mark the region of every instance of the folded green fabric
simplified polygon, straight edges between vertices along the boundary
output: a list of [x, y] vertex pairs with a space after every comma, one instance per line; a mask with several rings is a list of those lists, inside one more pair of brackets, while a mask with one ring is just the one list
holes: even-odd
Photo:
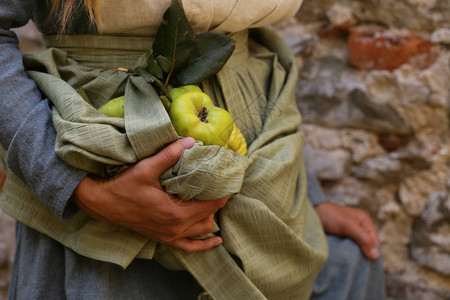
[[[326, 260], [327, 249], [321, 225], [306, 196], [306, 178], [302, 161], [303, 134], [300, 128], [301, 118], [295, 103], [294, 90], [297, 76], [294, 60], [289, 50], [274, 33], [266, 29], [253, 30], [249, 40], [247, 31], [233, 35], [237, 42], [236, 52], [217, 75], [202, 83], [203, 90], [210, 95], [216, 105], [227, 108], [249, 144], [249, 154], [245, 157], [222, 147], [197, 144], [191, 149], [185, 151], [179, 162], [161, 176], [161, 183], [168, 193], [175, 194], [184, 199], [214, 199], [233, 194], [227, 204], [217, 215], [224, 244], [210, 250], [187, 254], [177, 249], [157, 244], [143, 236], [115, 225], [93, 220], [81, 212], [69, 221], [58, 220], [39, 200], [29, 195], [26, 186], [13, 176], [8, 176], [2, 208], [8, 213], [29, 226], [50, 236], [81, 255], [118, 264], [125, 268], [135, 257], [154, 258], [166, 266], [184, 266], [215, 299], [308, 299], [314, 279]], [[102, 176], [111, 176], [143, 158], [154, 154], [178, 137], [155, 90], [141, 77], [117, 71], [87, 67], [67, 57], [67, 52], [56, 49], [49, 49], [39, 54], [27, 57], [25, 63], [29, 74], [53, 104], [53, 119], [57, 134], [56, 153], [71, 165]], [[125, 93], [125, 119], [105, 117], [95, 109], [110, 99]], [[77, 86], [83, 86], [93, 104], [86, 103], [76, 92]]]

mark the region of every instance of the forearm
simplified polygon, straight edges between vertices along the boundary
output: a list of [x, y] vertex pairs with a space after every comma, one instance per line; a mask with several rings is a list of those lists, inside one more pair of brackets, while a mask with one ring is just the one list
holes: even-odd
[[42, 99], [41, 95], [34, 82], [26, 75], [22, 61], [22, 54], [19, 49], [17, 38], [10, 28], [24, 25], [30, 18], [34, 5], [34, 1], [2, 1], [0, 5], [0, 64], [2, 68], [0, 75], [0, 120], [0, 142], [3, 147], [8, 150], [7, 165], [12, 172], [28, 185], [31, 191], [46, 203], [58, 217], [69, 216], [75, 207], [67, 207], [70, 203], [69, 198], [75, 188], [86, 173], [69, 166], [55, 155], [54, 150], [56, 133], [51, 118], [51, 110], [47, 101]]

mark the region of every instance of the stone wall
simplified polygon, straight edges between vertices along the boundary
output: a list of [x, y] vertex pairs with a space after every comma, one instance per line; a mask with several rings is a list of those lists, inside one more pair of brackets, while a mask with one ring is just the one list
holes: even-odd
[[[449, 60], [450, 54], [450, 2], [434, 0], [306, 0], [296, 18], [275, 27], [296, 55], [300, 74], [297, 90], [298, 106], [303, 116], [306, 139], [304, 154], [308, 169], [318, 177], [331, 201], [363, 208], [370, 213], [379, 231], [385, 263], [387, 289], [390, 299], [427, 300], [450, 299], [450, 140], [449, 132], [450, 96], [449, 84], [450, 80]], [[5, 298], [14, 247], [14, 221], [0, 212], [0, 300]], [[19, 31], [22, 38], [21, 48], [27, 53], [43, 47], [32, 26]]]
[[306, 142], [304, 153], [307, 168], [319, 178], [330, 201], [363, 208], [372, 216], [379, 231], [385, 263], [387, 291], [391, 299], [425, 300], [430, 299], [450, 299], [450, 143], [449, 126], [450, 104], [450, 2], [426, 0], [306, 0], [296, 18], [275, 27], [296, 55], [300, 74], [296, 92], [298, 105], [303, 117]]

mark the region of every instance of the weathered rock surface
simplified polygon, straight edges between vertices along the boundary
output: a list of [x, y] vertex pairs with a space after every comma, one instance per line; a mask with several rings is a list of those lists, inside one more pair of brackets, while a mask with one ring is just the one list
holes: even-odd
[[[307, 32], [309, 41], [307, 49], [296, 53], [301, 73], [296, 92], [298, 105], [304, 120], [307, 166], [321, 181], [326, 195], [330, 201], [363, 208], [372, 216], [381, 240], [389, 299], [439, 300], [450, 299], [450, 126], [450, 50], [450, 2], [433, 0], [322, 0], [316, 1], [306, 0], [296, 22], [291, 21], [289, 32]], [[358, 43], [349, 43], [352, 32], [369, 32], [375, 28], [380, 31], [359, 36]], [[290, 43], [295, 44], [294, 34]]]
[[446, 191], [436, 192], [430, 196], [425, 208], [421, 214], [415, 225], [411, 246], [411, 255], [419, 264], [432, 269], [447, 276], [450, 276], [450, 207], [448, 207], [450, 202], [450, 194]]
[[432, 31], [439, 28], [450, 28], [450, 2], [446, 1], [434, 0], [362, 0], [360, 1], [353, 1], [353, 12], [357, 19], [366, 22], [371, 22], [385, 25], [389, 27], [396, 28], [407, 29], [415, 31]]
[[403, 134], [409, 133], [411, 129], [403, 120], [400, 114], [387, 104], [381, 104], [372, 101], [366, 91], [362, 79], [357, 72], [351, 70], [340, 60], [332, 56], [327, 56], [319, 59], [314, 59], [307, 61], [301, 70], [301, 78], [298, 83], [297, 88], [297, 92], [298, 106], [302, 114], [305, 121], [331, 127], [340, 128], [344, 127], [364, 129], [374, 132], [391, 132]]

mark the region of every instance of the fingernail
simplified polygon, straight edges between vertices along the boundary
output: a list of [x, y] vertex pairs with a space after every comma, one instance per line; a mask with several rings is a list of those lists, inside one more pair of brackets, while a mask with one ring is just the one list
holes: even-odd
[[182, 138], [180, 141], [180, 143], [184, 149], [188, 149], [192, 148], [195, 143], [195, 139], [194, 139], [190, 137], [185, 137], [187, 138]]
[[379, 250], [375, 247], [371, 249], [369, 253], [369, 257], [373, 259], [377, 259], [380, 255]]

